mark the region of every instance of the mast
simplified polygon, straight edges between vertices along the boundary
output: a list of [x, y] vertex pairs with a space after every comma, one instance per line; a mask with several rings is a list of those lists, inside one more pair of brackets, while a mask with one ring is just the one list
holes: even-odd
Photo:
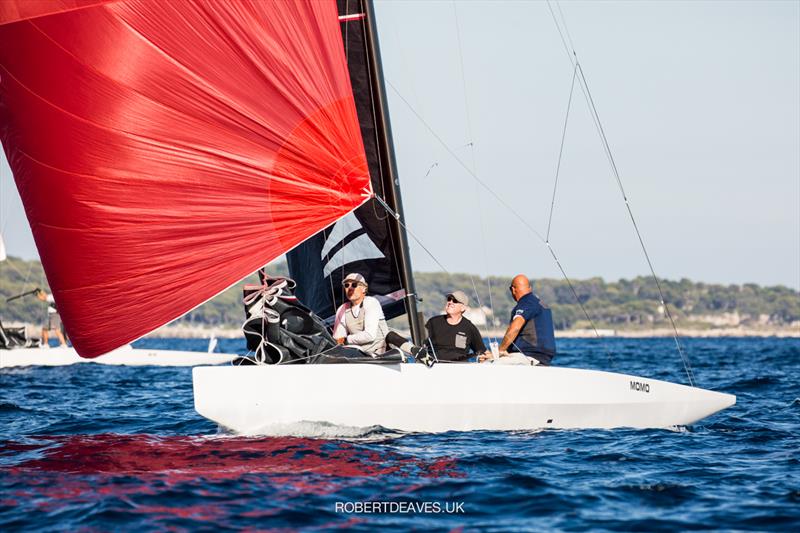
[[[371, 85], [375, 107], [376, 133], [380, 158], [384, 165], [384, 172], [382, 177], [384, 184], [385, 201], [399, 216], [401, 221], [405, 221], [399, 183], [385, 89], [373, 2], [372, 0], [362, 0], [366, 17], [366, 45]], [[421, 345], [424, 337], [417, 309], [417, 297], [414, 283], [406, 232], [397, 219], [393, 219], [390, 225], [393, 236], [396, 239], [401, 280], [406, 290], [406, 307], [413, 344]]]

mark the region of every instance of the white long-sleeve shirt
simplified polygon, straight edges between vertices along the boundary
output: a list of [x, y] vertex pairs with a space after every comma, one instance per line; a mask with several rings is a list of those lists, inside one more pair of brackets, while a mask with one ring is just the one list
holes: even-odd
[[346, 302], [337, 309], [333, 332], [335, 338], [345, 338], [346, 344], [358, 346], [361, 350], [371, 353], [380, 353], [385, 351], [385, 339], [388, 329], [382, 308], [378, 300], [374, 297], [366, 296], [360, 305], [353, 307], [350, 302]]

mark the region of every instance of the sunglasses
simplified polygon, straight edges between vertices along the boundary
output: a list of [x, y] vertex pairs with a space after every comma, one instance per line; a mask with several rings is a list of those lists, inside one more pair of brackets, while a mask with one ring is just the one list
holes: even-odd
[[446, 301], [448, 302], [455, 303], [460, 303], [454, 297], [450, 296], [451, 297], [447, 297]]
[[346, 282], [342, 284], [345, 289], [354, 288], [355, 288], [359, 286], [359, 283], [357, 282]]

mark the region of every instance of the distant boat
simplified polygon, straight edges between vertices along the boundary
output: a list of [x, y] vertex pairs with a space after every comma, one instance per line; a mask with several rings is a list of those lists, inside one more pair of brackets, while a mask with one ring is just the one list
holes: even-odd
[[55, 347], [47, 349], [40, 347], [21, 348], [10, 350], [0, 350], [0, 368], [24, 367], [33, 366], [64, 366], [89, 363], [118, 366], [182, 366], [215, 365], [229, 363], [236, 358], [238, 354], [211, 353], [201, 352], [134, 348], [128, 344], [111, 352], [93, 359], [81, 358], [73, 348]]
[[[232, 0], [224, 2], [119, 1], [53, 15], [39, 4], [0, 12], [0, 65], [3, 69], [2, 108], [9, 116], [2, 137], [49, 280], [72, 341], [83, 356], [96, 357], [137, 338], [196, 307], [287, 251], [299, 298], [324, 320], [341, 301], [340, 282], [345, 271], [362, 271], [389, 316], [406, 313], [415, 343], [422, 338], [402, 216], [402, 211], [372, 5], [369, 1], [263, 3]], [[439, 364], [434, 366], [365, 359], [353, 364], [302, 364], [302, 359], [286, 359], [270, 333], [319, 325], [274, 311], [266, 278], [260, 293], [262, 356], [253, 366], [196, 367], [193, 371], [195, 408], [202, 415], [238, 433], [270, 433], [270, 428], [307, 421], [430, 432], [494, 429], [660, 427], [691, 424], [735, 403], [732, 395], [624, 374], [558, 367], [506, 367], [489, 364]], [[267, 344], [279, 355], [267, 357]], [[21, 19], [37, 15], [36, 24]], [[58, 196], [51, 202], [41, 191]]]
[[[212, 334], [207, 352], [201, 352], [134, 348], [128, 344], [94, 359], [81, 358], [74, 348], [42, 346], [42, 339], [28, 336], [27, 327], [6, 327], [0, 320], [0, 369], [7, 368], [37, 366], [65, 366], [83, 363], [91, 363], [120, 366], [183, 366], [212, 365], [229, 363], [238, 357], [238, 354], [213, 353], [218, 341]], [[6, 299], [6, 303], [28, 296], [33, 296], [39, 289], [37, 288]], [[0, 252], [4, 252], [2, 236], [0, 233]], [[0, 263], [7, 259], [0, 253]]]

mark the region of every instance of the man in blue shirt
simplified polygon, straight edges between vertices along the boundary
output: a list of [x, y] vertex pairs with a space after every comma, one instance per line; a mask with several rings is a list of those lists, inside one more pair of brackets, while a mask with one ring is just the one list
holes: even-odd
[[[543, 304], [539, 298], [533, 293], [528, 278], [523, 275], [518, 275], [513, 278], [510, 288], [511, 294], [517, 304], [512, 310], [510, 323], [499, 347], [500, 353], [499, 364], [516, 364], [549, 365], [556, 353], [552, 315], [550, 308]], [[491, 355], [478, 358], [481, 362], [491, 359]]]

